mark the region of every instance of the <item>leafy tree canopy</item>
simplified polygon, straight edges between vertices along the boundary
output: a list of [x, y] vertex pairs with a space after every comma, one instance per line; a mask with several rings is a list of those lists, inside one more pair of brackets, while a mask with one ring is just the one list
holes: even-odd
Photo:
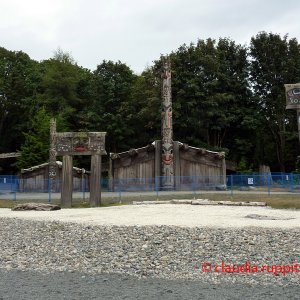
[[[172, 87], [174, 139], [211, 150], [225, 150], [229, 159], [234, 161], [244, 168], [258, 169], [260, 164], [269, 165], [272, 171], [291, 171], [295, 169], [295, 160], [299, 152], [297, 125], [295, 111], [285, 109], [284, 83], [295, 83], [300, 81], [300, 47], [296, 39], [271, 33], [261, 32], [251, 38], [249, 46], [242, 46], [227, 38], [200, 40], [188, 45], [184, 44], [169, 54], [172, 66]], [[137, 75], [123, 62], [102, 61], [93, 71], [78, 66], [70, 54], [58, 49], [52, 58], [39, 62], [33, 60], [26, 54], [21, 51], [10, 51], [0, 47], [0, 152], [20, 151], [25, 154], [18, 161], [18, 167], [23, 168], [48, 160], [49, 117], [56, 117], [59, 121], [59, 130], [76, 130], [107, 131], [107, 152], [121, 152], [131, 148], [143, 146], [161, 137], [161, 70], [163, 57], [159, 58], [141, 74]]]

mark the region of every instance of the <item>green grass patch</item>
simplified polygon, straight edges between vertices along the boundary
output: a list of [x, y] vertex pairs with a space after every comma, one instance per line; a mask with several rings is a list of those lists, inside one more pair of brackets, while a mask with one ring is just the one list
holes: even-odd
[[[160, 193], [158, 196], [154, 193], [149, 194], [137, 193], [132, 194], [132, 195], [124, 193], [120, 203], [119, 197], [102, 197], [101, 203], [101, 207], [118, 206], [132, 204], [133, 201], [147, 201], [181, 199], [206, 199], [216, 201], [261, 202], [266, 202], [269, 207], [280, 209], [300, 209], [300, 194], [289, 193], [283, 194], [277, 194], [255, 193], [245, 192], [241, 193], [219, 192], [214, 193], [208, 192], [201, 192], [197, 191], [196, 193], [184, 193], [180, 192], [168, 193]], [[11, 208], [16, 205], [22, 203], [36, 202], [47, 203], [47, 199], [33, 199], [19, 200], [15, 201], [5, 199], [7, 200], [0, 200], [0, 208]], [[88, 199], [73, 198], [72, 204], [72, 208], [87, 208], [91, 207]], [[52, 204], [60, 204], [60, 199], [53, 199]]]
[[0, 208], [11, 208], [15, 206], [16, 204], [14, 201], [10, 200], [0, 200]]
[[[72, 204], [72, 208], [90, 208], [92, 207], [89, 202], [84, 201], [82, 202], [75, 201], [73, 200]], [[124, 203], [114, 202], [116, 203], [108, 202], [103, 202], [103, 200], [100, 206], [101, 207], [119, 206], [125, 205], [129, 203]]]

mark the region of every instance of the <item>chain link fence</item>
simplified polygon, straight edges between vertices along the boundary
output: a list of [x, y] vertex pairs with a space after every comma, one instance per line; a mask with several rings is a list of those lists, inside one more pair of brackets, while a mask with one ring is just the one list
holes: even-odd
[[[225, 177], [219, 176], [192, 176], [174, 177], [174, 187], [166, 189], [162, 186], [163, 177], [147, 178], [137, 178], [117, 179], [112, 181], [106, 178], [102, 178], [101, 182], [102, 192], [102, 197], [112, 197], [121, 200], [129, 196], [150, 195], [158, 198], [162, 195], [175, 194], [198, 194], [202, 192], [226, 193], [232, 195], [239, 193], [250, 193], [257, 194], [262, 193], [270, 195], [277, 193], [300, 193], [300, 174], [292, 173], [271, 173], [261, 174], [254, 173], [250, 174], [239, 174], [229, 175]], [[55, 181], [54, 185], [51, 180], [45, 180], [34, 178], [22, 179], [13, 175], [0, 175], [0, 200], [32, 200], [39, 199], [50, 202], [55, 199], [60, 199], [61, 181]], [[73, 191], [73, 198], [88, 200], [89, 196], [89, 181], [83, 178], [80, 183], [74, 184]]]

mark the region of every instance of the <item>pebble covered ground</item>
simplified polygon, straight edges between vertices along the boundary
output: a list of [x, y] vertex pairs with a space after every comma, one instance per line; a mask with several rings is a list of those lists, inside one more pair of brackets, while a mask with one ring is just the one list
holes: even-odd
[[[224, 284], [251, 284], [284, 286], [291, 285], [300, 285], [300, 270], [297, 266], [300, 262], [300, 233], [299, 228], [284, 230], [252, 227], [241, 229], [208, 228], [187, 228], [171, 226], [98, 226], [53, 222], [29, 221], [18, 219], [8, 219], [2, 218], [0, 222], [0, 243], [1, 247], [0, 268], [6, 270], [38, 271], [42, 273], [61, 272], [78, 272], [84, 274], [106, 274], [110, 273], [134, 276], [138, 278], [161, 278], [175, 280], [195, 280], [203, 283]], [[245, 266], [239, 272], [229, 272], [228, 266], [238, 266]], [[245, 268], [247, 262], [252, 272]]]

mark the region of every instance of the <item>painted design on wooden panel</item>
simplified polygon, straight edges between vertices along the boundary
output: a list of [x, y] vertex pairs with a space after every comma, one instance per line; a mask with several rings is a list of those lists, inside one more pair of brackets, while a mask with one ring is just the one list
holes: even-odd
[[101, 154], [101, 155], [105, 154], [105, 133], [97, 132], [66, 132], [62, 133], [56, 133], [56, 147], [57, 155], [84, 155]]
[[73, 140], [73, 150], [76, 152], [84, 152], [88, 151], [89, 145], [89, 138], [85, 137], [75, 137]]

